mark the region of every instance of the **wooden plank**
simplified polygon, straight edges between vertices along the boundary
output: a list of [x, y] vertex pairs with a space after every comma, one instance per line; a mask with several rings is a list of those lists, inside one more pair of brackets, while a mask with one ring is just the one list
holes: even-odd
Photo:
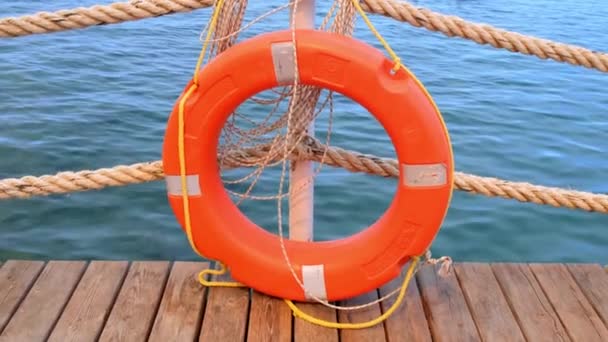
[[[406, 296], [401, 304], [396, 310], [385, 322], [386, 334], [390, 342], [406, 341], [419, 342], [431, 342], [432, 340], [428, 323], [425, 314], [415, 277], [412, 277], [407, 289]], [[405, 274], [407, 270], [408, 264], [399, 277], [382, 287], [379, 292], [381, 296], [385, 296], [393, 290], [401, 287]], [[397, 294], [391, 298], [386, 300], [381, 303], [382, 312], [385, 312], [394, 304]]]
[[115, 303], [100, 337], [99, 341], [127, 341], [131, 342], [145, 341], [149, 334], [160, 300], [167, 279], [170, 263], [165, 261], [153, 261], [143, 262], [139, 261], [132, 263]]
[[608, 341], [608, 328], [604, 325], [602, 321], [586, 298], [565, 266], [561, 264], [531, 264], [530, 266], [537, 279], [564, 325], [568, 333], [573, 340], [589, 342], [596, 341]]
[[[249, 302], [250, 290], [246, 288], [222, 287], [213, 287], [208, 290], [209, 292], [200, 334], [199, 341], [244, 341], [247, 327], [247, 320], [249, 308]], [[215, 280], [228, 281], [232, 281], [229, 275], [228, 274], [218, 277], [214, 277]]]
[[[325, 328], [308, 322], [298, 318], [294, 318], [294, 338], [295, 342], [321, 341], [334, 342], [339, 342], [339, 335], [338, 330]], [[317, 303], [296, 303], [297, 306], [304, 312], [310, 315], [327, 321], [336, 322], [337, 320], [337, 314], [336, 310]]]
[[40, 261], [25, 261], [9, 260], [4, 263], [0, 269], [0, 333], [2, 332], [11, 317], [21, 302], [28, 292], [44, 266], [44, 262]]
[[[385, 341], [386, 339], [383, 323], [376, 324], [378, 325], [363, 329], [343, 329], [339, 331], [340, 335], [340, 340], [344, 342], [353, 341]], [[349, 311], [343, 310], [338, 310], [338, 321], [342, 323], [360, 323], [374, 319], [381, 315], [380, 304], [375, 304], [367, 308]], [[373, 290], [355, 298], [344, 301], [339, 305], [346, 306], [353, 306], [365, 304], [379, 299], [377, 290]]]
[[127, 261], [92, 261], [87, 269], [49, 337], [49, 341], [65, 342], [70, 341], [86, 342], [96, 340], [101, 332], [124, 278], [128, 265]]
[[490, 265], [508, 302], [527, 340], [532, 341], [546, 342], [561, 341], [569, 341], [570, 339], [560, 320], [527, 264], [520, 264], [497, 263]]
[[570, 264], [568, 268], [570, 272], [587, 298], [594, 307], [599, 316], [603, 319], [604, 324], [608, 326], [608, 272], [599, 265]]
[[424, 265], [418, 272], [417, 277], [419, 288], [421, 291], [423, 303], [433, 339], [439, 341], [481, 341], [479, 334], [461, 289], [453, 271], [444, 277], [439, 276], [437, 273], [441, 265]]
[[525, 341], [523, 334], [509, 306], [491, 269], [490, 265], [478, 263], [460, 263], [454, 265], [455, 272], [481, 337], [485, 341]]
[[195, 340], [199, 332], [207, 288], [200, 284], [198, 280], [198, 275], [201, 270], [209, 268], [209, 262], [176, 262], [173, 267], [169, 277], [149, 340], [162, 342], [169, 341], [191, 341]]
[[253, 291], [249, 316], [249, 320], [247, 337], [247, 341], [291, 341], [292, 331], [292, 316], [291, 311], [284, 301], [280, 298], [270, 297]]
[[87, 262], [79, 261], [50, 261], [43, 270], [27, 295], [0, 336], [0, 341], [45, 341], [81, 277]]

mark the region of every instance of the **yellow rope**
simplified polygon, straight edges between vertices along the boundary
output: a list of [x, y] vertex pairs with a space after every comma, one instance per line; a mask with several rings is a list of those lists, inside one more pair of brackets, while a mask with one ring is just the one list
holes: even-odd
[[218, 0], [218, 2], [214, 9], [205, 41], [201, 50], [199, 56], [195, 69], [193, 79], [194, 84], [189, 88], [179, 102], [178, 119], [178, 147], [181, 185], [183, 208], [184, 206], [185, 225], [187, 236], [190, 244], [192, 248], [199, 256], [204, 257], [196, 247], [192, 237], [191, 226], [191, 222], [188, 197], [186, 177], [185, 148], [184, 143], [184, 110], [185, 104], [190, 95], [198, 88], [198, 80], [197, 75], [205, 56], [209, 41], [212, 34], [224, 0]]
[[197, 76], [206, 54], [206, 51], [210, 41], [211, 36], [215, 28], [224, 0], [219, 0], [216, 6], [214, 9], [208, 31], [198, 58], [193, 77], [194, 84], [198, 85], [198, 80]]
[[[392, 315], [405, 299], [405, 295], [420, 259], [420, 256], [414, 256], [411, 262], [405, 277], [401, 285], [399, 293], [395, 301], [388, 310], [381, 315], [369, 321], [354, 323], [339, 323], [323, 320], [310, 315], [304, 312], [300, 309], [289, 299], [284, 299], [285, 302], [292, 311], [294, 316], [313, 324], [328, 328], [339, 329], [361, 329], [368, 328], [383, 322]], [[220, 269], [207, 269], [199, 273], [198, 279], [201, 284], [208, 287], [247, 287], [239, 282], [213, 281], [206, 280], [205, 275], [222, 275], [226, 273], [226, 267], [220, 262]]]
[[242, 284], [237, 282], [217, 281], [209, 281], [204, 277], [207, 275], [222, 275], [226, 273], [226, 268], [224, 264], [217, 262], [220, 266], [220, 270], [212, 269], [208, 269], [204, 270], [199, 273], [198, 278], [199, 282], [204, 286], [211, 287], [247, 287]]
[[[182, 200], [184, 209], [185, 225], [187, 236], [192, 249], [200, 256], [205, 258], [196, 246], [192, 237], [192, 231], [187, 188], [184, 137], [184, 114], [185, 104], [187, 100], [198, 87], [198, 74], [205, 57], [208, 46], [223, 4], [225, 0], [218, 0], [217, 4], [214, 9], [208, 31], [198, 58], [193, 77], [193, 82], [179, 102], [178, 119], [178, 143]], [[242, 287], [242, 284], [235, 282], [207, 281], [204, 276], [208, 274], [215, 275], [220, 275], [225, 273], [226, 269], [223, 264], [218, 262], [221, 268], [218, 270], [204, 270], [200, 272], [198, 277], [201, 284], [205, 286], [228, 287]]]
[[[218, 0], [212, 16], [210, 26], [196, 64], [193, 82], [179, 102], [178, 119], [178, 143], [181, 186], [187, 237], [192, 248], [199, 256], [204, 257], [197, 248], [192, 237], [189, 203], [187, 189], [184, 139], [184, 111], [185, 103], [190, 96], [198, 88], [198, 81], [197, 76], [204, 59], [209, 42], [224, 0]], [[339, 323], [328, 321], [314, 317], [302, 311], [290, 299], [283, 299], [292, 311], [293, 315], [313, 324], [329, 328], [346, 329], [361, 329], [373, 326], [384, 321], [399, 307], [403, 300], [408, 286], [420, 257], [415, 255], [404, 279], [398, 297], [391, 307], [379, 317], [365, 322], [355, 323]], [[213, 281], [205, 279], [205, 275], [223, 275], [227, 271], [224, 263], [218, 262], [220, 270], [209, 269], [201, 271], [198, 276], [198, 280], [203, 286], [212, 287], [246, 287], [239, 282]], [[394, 72], [402, 68], [408, 70], [401, 64], [400, 59], [369, 20], [356, 0], [352, 0], [355, 6], [372, 31], [388, 51], [395, 62]]]
[[404, 299], [406, 291], [419, 261], [419, 256], [415, 256], [412, 261], [408, 269], [408, 271], [401, 286], [399, 294], [394, 304], [380, 316], [374, 319], [365, 322], [351, 323], [337, 323], [316, 318], [302, 311], [291, 301], [287, 299], [284, 300], [292, 311], [295, 317], [298, 317], [310, 323], [328, 328], [343, 329], [364, 329], [373, 326], [382, 322], [392, 315], [396, 309], [400, 306]]
[[372, 32], [384, 47], [387, 51], [393, 60], [395, 64], [392, 70], [396, 71], [403, 67], [400, 57], [398, 56], [371, 22], [367, 15], [366, 15], [359, 2], [359, 0], [352, 0], [353, 5], [359, 13], [366, 24]]
[[186, 179], [185, 175], [186, 171], [185, 157], [184, 136], [184, 105], [186, 100], [196, 89], [198, 85], [193, 84], [186, 92], [179, 104], [178, 127], [178, 143], [180, 171], [181, 178], [182, 196], [185, 218], [185, 223], [187, 236], [192, 248], [202, 257], [201, 253], [197, 249], [192, 238], [191, 225], [191, 219], [189, 213], [189, 204]]
[[[374, 26], [360, 5], [358, 0], [352, 0], [353, 4], [371, 31], [381, 43], [394, 61], [394, 66], [392, 70], [396, 72], [400, 68], [406, 72], [416, 83], [423, 92], [435, 110], [439, 119], [448, 142], [448, 146], [450, 146], [450, 159], [453, 160], [453, 151], [451, 145], [450, 137], [448, 133], [447, 126], [439, 109], [432, 97], [426, 88], [422, 83], [406, 66], [401, 63], [401, 59], [394, 51], [378, 30]], [[450, 183], [450, 195], [448, 199], [448, 203], [451, 202], [453, 194], [454, 182]], [[454, 174], [454, 163], [451, 163], [450, 173]]]

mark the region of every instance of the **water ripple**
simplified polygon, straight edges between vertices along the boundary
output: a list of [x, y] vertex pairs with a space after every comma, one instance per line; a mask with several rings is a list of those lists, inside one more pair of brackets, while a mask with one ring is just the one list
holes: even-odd
[[[197, 37], [210, 11], [202, 11], [101, 27], [7, 40], [0, 42], [0, 106], [3, 118], [0, 133], [0, 174], [1, 178], [100, 167], [159, 158], [167, 118], [192, 73], [200, 45]], [[600, 72], [483, 46], [458, 38], [450, 38], [374, 15], [373, 20], [408, 66], [427, 87], [442, 111], [453, 142], [457, 169], [482, 175], [606, 193], [608, 133], [608, 78]], [[0, 257], [139, 259], [196, 259], [168, 205], [162, 182], [101, 191], [5, 202], [0, 207]], [[519, 261], [590, 261], [608, 264], [608, 216], [540, 206], [456, 192], [447, 218], [433, 246], [434, 255], [448, 254], [457, 259]], [[569, 2], [509, 0], [485, 1], [422, 0], [411, 3], [470, 20], [607, 52], [608, 39], [604, 33], [608, 4], [604, 1]], [[316, 183], [315, 204], [316, 238], [324, 240], [348, 236], [374, 222], [390, 204], [397, 181], [368, 176], [325, 167]], [[338, 99], [332, 144], [392, 158], [395, 153], [382, 127], [360, 107], [344, 99]], [[96, 4], [97, 0], [75, 1], [60, 0], [49, 3], [41, 1], [1, 1], [2, 17]], [[242, 210], [259, 224], [275, 232], [277, 215], [274, 201], [244, 203]], [[256, 191], [265, 195], [276, 192], [278, 169], [268, 171]], [[264, 23], [264, 31], [287, 28], [287, 12]], [[355, 36], [380, 48], [360, 19]], [[270, 3], [251, 4], [248, 20], [270, 8]], [[249, 37], [261, 31], [259, 24], [241, 37]], [[327, 128], [327, 115], [316, 124], [321, 129]], [[318, 3], [324, 9], [329, 2]]]

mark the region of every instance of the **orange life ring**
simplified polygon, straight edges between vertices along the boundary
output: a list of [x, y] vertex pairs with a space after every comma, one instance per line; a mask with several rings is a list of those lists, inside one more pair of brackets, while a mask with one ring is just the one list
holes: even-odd
[[[353, 297], [379, 287], [397, 276], [411, 256], [422, 254], [434, 239], [447, 212], [452, 193], [453, 159], [448, 133], [440, 114], [429, 95], [415, 77], [404, 68], [394, 73], [390, 71], [394, 64], [377, 49], [365, 43], [342, 35], [313, 30], [297, 30], [296, 34], [299, 77], [300, 83], [318, 86], [344, 94], [369, 110], [385, 129], [394, 145], [400, 168], [398, 188], [390, 206], [376, 222], [363, 231], [344, 239], [320, 242], [304, 242], [285, 239], [284, 243], [291, 262], [306, 291], [296, 282], [282, 254], [279, 237], [266, 231], [247, 218], [231, 200], [221, 181], [217, 157], [217, 147], [222, 128], [231, 113], [242, 103], [255, 94], [273, 87], [292, 83], [294, 72], [292, 34], [287, 30], [260, 35], [235, 45], [210, 61], [198, 74], [198, 86], [186, 101], [184, 109], [184, 138], [188, 200], [190, 209], [192, 242], [204, 256], [222, 262], [229, 267], [234, 279], [263, 293], [292, 300], [306, 300], [313, 296], [330, 300], [337, 300]], [[184, 227], [184, 211], [182, 200], [178, 148], [178, 103], [169, 118], [163, 148], [163, 162], [169, 202], [180, 224]]]

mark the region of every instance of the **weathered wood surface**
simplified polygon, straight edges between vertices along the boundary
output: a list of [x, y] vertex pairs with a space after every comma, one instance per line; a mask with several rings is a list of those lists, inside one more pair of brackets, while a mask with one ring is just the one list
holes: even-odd
[[570, 340], [557, 314], [553, 308], [528, 265], [522, 264], [493, 264], [492, 268], [511, 309], [515, 316], [523, 333], [529, 341], [561, 342]]
[[129, 262], [103, 262], [93, 261], [89, 265], [83, 276], [62, 313], [49, 338], [49, 342], [66, 342], [71, 341], [78, 342], [95, 341], [101, 332], [108, 315], [114, 303], [116, 295], [122, 284]]
[[[294, 317], [284, 302], [245, 288], [204, 288], [198, 282], [198, 273], [210, 265], [205, 262], [52, 261], [48, 262], [8, 260], [0, 265], [0, 341], [285, 341], [608, 341], [608, 271], [596, 264], [506, 264], [458, 263], [445, 278], [437, 274], [438, 267], [429, 265], [422, 267], [408, 288], [405, 301], [391, 317], [382, 324], [363, 330], [338, 330], [319, 327]], [[394, 303], [391, 299], [366, 309], [352, 312], [332, 309], [310, 303], [296, 303], [303, 311], [333, 322], [358, 322], [375, 318], [388, 309]], [[400, 285], [403, 276], [382, 287], [360, 297], [338, 303], [342, 305], [355, 305], [372, 301], [387, 294]]]

